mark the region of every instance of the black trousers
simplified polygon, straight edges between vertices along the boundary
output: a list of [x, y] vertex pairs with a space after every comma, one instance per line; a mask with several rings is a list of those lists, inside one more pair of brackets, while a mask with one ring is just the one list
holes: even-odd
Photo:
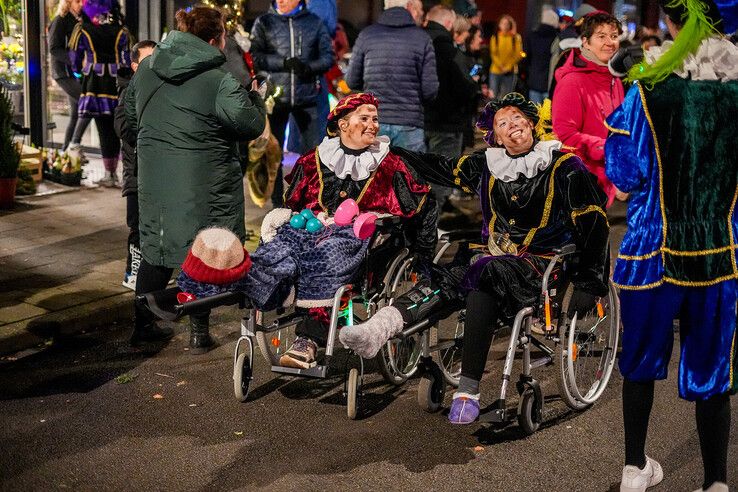
[[[70, 77], [60, 78], [55, 80], [57, 84], [67, 95], [70, 107], [70, 118], [65, 133], [63, 149], [67, 148], [72, 139], [79, 120], [77, 108], [81, 92], [81, 84], [76, 78]], [[91, 121], [89, 118], [83, 118], [83, 121], [79, 122], [80, 138]]]
[[132, 271], [131, 267], [132, 259], [132, 247], [140, 251], [139, 215], [138, 194], [134, 192], [126, 195], [126, 222], [129, 229], [129, 233], [127, 243], [127, 251], [126, 272], [130, 273]]
[[[144, 294], [164, 289], [167, 285], [173, 273], [173, 269], [167, 267], [152, 265], [142, 258], [140, 266], [137, 274], [135, 295], [137, 297]], [[154, 315], [145, 307], [136, 301], [135, 304], [135, 323], [136, 329], [144, 329], [155, 321]]]

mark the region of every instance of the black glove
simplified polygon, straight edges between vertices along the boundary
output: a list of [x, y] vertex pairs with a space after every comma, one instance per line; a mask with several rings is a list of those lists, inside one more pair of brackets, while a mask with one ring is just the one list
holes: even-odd
[[644, 57], [644, 52], [640, 45], [637, 44], [632, 46], [620, 48], [620, 50], [609, 60], [608, 65], [609, 70], [612, 75], [619, 78], [625, 77], [632, 66], [642, 61]]
[[432, 260], [422, 255], [416, 255], [410, 267], [410, 271], [417, 273], [420, 277], [429, 280], [433, 278], [433, 265]]
[[597, 299], [596, 296], [588, 292], [575, 288], [569, 303], [567, 314], [568, 318], [572, 318], [575, 312], [578, 313], [578, 318], [581, 319], [584, 315], [595, 307]]
[[284, 60], [284, 68], [289, 71], [292, 71], [296, 74], [300, 76], [310, 75], [310, 70], [309, 66], [298, 57], [292, 57]]

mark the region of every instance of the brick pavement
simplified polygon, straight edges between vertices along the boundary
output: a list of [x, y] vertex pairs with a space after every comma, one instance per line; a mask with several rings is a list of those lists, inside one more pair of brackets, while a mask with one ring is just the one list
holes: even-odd
[[[125, 266], [127, 227], [125, 223], [125, 202], [118, 189], [83, 188], [71, 192], [23, 198], [12, 211], [0, 211], [0, 355], [30, 348], [60, 334], [72, 334], [106, 324], [131, 321], [133, 293], [121, 285]], [[247, 199], [246, 214], [248, 227], [258, 232], [265, 210], [259, 209]], [[93, 158], [85, 171], [91, 176], [101, 175], [102, 162]], [[254, 249], [258, 236], [247, 243], [247, 249]]]

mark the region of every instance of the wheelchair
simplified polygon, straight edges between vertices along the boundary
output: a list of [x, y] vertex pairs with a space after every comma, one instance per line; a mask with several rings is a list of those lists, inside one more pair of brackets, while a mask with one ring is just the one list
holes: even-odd
[[[480, 412], [479, 422], [490, 424], [508, 424], [511, 420], [505, 403], [517, 352], [522, 352], [522, 370], [515, 387], [520, 397], [517, 410], [517, 422], [526, 435], [531, 435], [541, 426], [544, 397], [540, 382], [532, 374], [533, 369], [552, 365], [556, 367], [556, 379], [560, 397], [569, 408], [576, 411], [584, 410], [597, 401], [605, 390], [612, 373], [617, 353], [620, 328], [619, 300], [614, 284], [608, 279], [608, 295], [598, 299], [595, 307], [579, 319], [577, 312], [570, 320], [566, 314], [573, 291], [573, 284], [567, 281], [567, 272], [575, 257], [577, 246], [570, 244], [554, 251], [543, 276], [541, 293], [537, 305], [521, 308], [512, 321], [511, 331], [502, 373], [499, 397], [494, 403]], [[423, 371], [418, 389], [417, 398], [419, 406], [427, 412], [436, 412], [441, 408], [447, 385], [458, 387], [461, 367], [465, 313], [463, 309], [450, 317], [450, 329], [447, 329], [445, 338], [433, 340], [434, 330], [422, 331], [420, 367]], [[436, 263], [453, 244], [468, 247], [470, 242], [478, 239], [478, 231], [454, 231], [441, 236]], [[405, 330], [396, 337], [401, 339], [422, 329], [422, 322]], [[532, 330], [534, 322], [542, 323], [542, 336], [536, 336]], [[534, 359], [533, 349], [537, 349], [541, 356]], [[604, 270], [609, 273], [609, 265]]]
[[[265, 313], [255, 308], [244, 292], [227, 292], [184, 303], [177, 301], [177, 294], [182, 292], [176, 287], [142, 295], [137, 299], [160, 319], [174, 321], [184, 316], [207, 312], [217, 307], [236, 305], [245, 312], [240, 325], [240, 336], [234, 347], [232, 373], [234, 396], [241, 402], [246, 401], [252, 381], [256, 346], [274, 374], [325, 379], [329, 376], [339, 325], [360, 323], [410, 289], [418, 279], [413, 270], [414, 256], [409, 247], [411, 243], [405, 236], [400, 218], [392, 216], [380, 217], [361, 267], [354, 277], [354, 283], [340, 286], [333, 296], [325, 352], [317, 365], [306, 369], [284, 367], [279, 364], [280, 357], [288, 350], [295, 338], [293, 328], [307, 318], [308, 314], [281, 308], [277, 309], [275, 319], [268, 324], [263, 321]], [[389, 341], [376, 356], [376, 361], [384, 379], [391, 385], [401, 385], [418, 371], [422, 353], [428, 347], [422, 347], [421, 332], [417, 331]], [[349, 419], [356, 419], [363, 390], [364, 360], [358, 356], [358, 367], [350, 367], [347, 359], [344, 374], [344, 393]]]

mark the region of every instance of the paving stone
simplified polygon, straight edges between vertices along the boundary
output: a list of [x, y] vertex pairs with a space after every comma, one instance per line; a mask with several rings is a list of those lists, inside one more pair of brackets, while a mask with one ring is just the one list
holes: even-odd
[[0, 324], [4, 324], [22, 320], [48, 313], [49, 311], [27, 303], [21, 301], [21, 303], [6, 307], [0, 308]]

